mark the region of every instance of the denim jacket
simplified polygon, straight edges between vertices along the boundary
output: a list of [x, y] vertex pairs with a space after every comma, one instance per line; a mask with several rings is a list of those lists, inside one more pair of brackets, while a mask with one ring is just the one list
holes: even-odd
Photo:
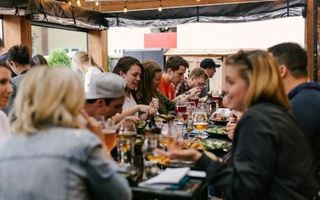
[[30, 136], [22, 134], [13, 134], [0, 142], [0, 200], [87, 200], [92, 199], [125, 200], [131, 198], [131, 192], [127, 181], [120, 175], [116, 173], [117, 165], [113, 160], [106, 160], [100, 141], [95, 135], [87, 130], [56, 127], [52, 127]]

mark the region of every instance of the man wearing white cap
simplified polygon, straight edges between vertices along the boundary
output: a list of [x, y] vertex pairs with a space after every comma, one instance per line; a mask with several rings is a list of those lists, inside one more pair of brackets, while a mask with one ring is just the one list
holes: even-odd
[[125, 84], [124, 80], [120, 76], [113, 73], [102, 73], [100, 74], [94, 75], [91, 77], [87, 92], [86, 93], [86, 102], [84, 108], [89, 116], [96, 118], [103, 116], [107, 119], [113, 116], [117, 113], [122, 113], [122, 106], [124, 102], [125, 94]]

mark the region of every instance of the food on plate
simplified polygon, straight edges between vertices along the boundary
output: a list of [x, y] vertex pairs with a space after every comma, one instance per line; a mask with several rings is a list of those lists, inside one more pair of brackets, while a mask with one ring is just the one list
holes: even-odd
[[212, 121], [216, 121], [221, 122], [229, 121], [229, 120], [231, 113], [230, 109], [224, 108], [220, 108], [218, 109], [212, 114], [211, 119]]
[[152, 161], [161, 165], [166, 165], [170, 164], [170, 158], [162, 155], [150, 155], [146, 156], [146, 158], [147, 160]]
[[188, 140], [184, 141], [183, 146], [183, 148], [193, 148], [199, 150], [208, 150], [223, 149], [227, 148], [231, 146], [231, 143], [227, 141], [212, 139], [202, 139], [204, 140], [199, 139], [195, 139], [193, 140]]
[[203, 144], [208, 150], [213, 149], [222, 149], [230, 147], [230, 142], [219, 140], [205, 140], [204, 139]]
[[215, 127], [211, 127], [205, 130], [207, 133], [218, 134], [227, 134], [226, 132], [226, 128], [223, 126], [213, 126]]

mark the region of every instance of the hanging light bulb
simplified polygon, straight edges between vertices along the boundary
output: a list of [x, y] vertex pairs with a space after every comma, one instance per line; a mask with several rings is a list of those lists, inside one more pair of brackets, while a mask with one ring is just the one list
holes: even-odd
[[124, 0], [124, 10], [123, 8], [124, 13], [127, 13], [128, 9], [127, 11], [127, 0]]
[[76, 0], [78, 1], [76, 2], [78, 6], [81, 6], [81, 4], [80, 0]]
[[158, 10], [160, 13], [162, 10], [162, 0], [160, 0], [160, 4]]
[[197, 2], [200, 2], [200, 0], [197, 0]]
[[97, 0], [95, 3], [96, 6], [99, 6], [99, 2]]
[[72, 3], [70, 0], [68, 3], [71, 7]]

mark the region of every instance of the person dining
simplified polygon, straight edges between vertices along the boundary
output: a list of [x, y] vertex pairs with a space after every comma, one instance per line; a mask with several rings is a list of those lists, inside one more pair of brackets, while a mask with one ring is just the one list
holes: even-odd
[[91, 127], [93, 122], [82, 114], [82, 110], [84, 103], [84, 87], [79, 77], [73, 71], [60, 67], [55, 68], [37, 67], [30, 70], [22, 81], [13, 108], [15, 115], [12, 125], [13, 133], [0, 143], [0, 199], [31, 200], [48, 200], [73, 199], [82, 200], [97, 199], [126, 200], [131, 199], [131, 191], [126, 179], [117, 173], [117, 165], [105, 151], [100, 140], [96, 134], [86, 128]]
[[304, 133], [315, 156], [316, 160], [317, 178], [320, 184], [320, 125], [318, 122], [320, 118], [320, 84], [315, 82], [309, 81], [307, 52], [299, 44], [293, 43], [280, 43], [269, 48], [268, 50], [274, 57], [277, 62], [284, 84], [285, 90], [288, 96], [292, 108], [292, 112], [299, 125]]
[[[10, 68], [7, 64], [6, 62], [0, 62], [0, 109], [3, 109], [7, 107], [9, 102], [10, 95], [13, 93], [13, 89], [11, 85], [11, 73]], [[4, 139], [5, 137], [9, 136], [10, 132], [11, 132], [10, 127], [9, 120], [6, 114], [1, 110], [0, 111], [0, 140]]]
[[177, 144], [173, 144], [167, 152], [158, 150], [158, 152], [175, 159], [186, 159], [194, 161], [196, 167], [207, 172], [207, 180], [216, 188], [224, 192], [223, 199], [274, 199], [309, 200], [315, 197], [319, 189], [315, 176], [314, 159], [307, 145], [306, 140], [302, 132], [297, 125], [291, 113], [288, 99], [286, 95], [279, 71], [276, 63], [272, 56], [267, 52], [263, 50], [255, 50], [251, 51], [240, 51], [236, 54], [229, 57], [225, 60], [226, 72], [226, 91], [229, 98], [229, 108], [245, 112], [237, 124], [232, 145], [231, 166], [220, 162], [218, 158], [214, 156], [208, 157], [205, 153], [201, 153], [193, 149], [182, 150]]
[[187, 68], [189, 68], [189, 64], [183, 57], [179, 56], [172, 56], [167, 60], [164, 68], [164, 72], [161, 77], [159, 87], [158, 85], [158, 90], [170, 100], [175, 100], [175, 86], [177, 86], [180, 82], [184, 80], [184, 75], [186, 71]]
[[206, 83], [208, 77], [205, 72], [202, 68], [194, 68], [187, 79], [182, 81], [176, 86], [175, 91], [175, 96], [177, 97], [189, 91], [189, 93], [193, 93], [193, 96], [200, 92]]
[[88, 93], [91, 76], [101, 73], [105, 71], [100, 67], [98, 65], [94, 60], [91, 55], [84, 51], [77, 51], [72, 58], [72, 64], [73, 70], [81, 72], [84, 78], [85, 93], [86, 91]]
[[122, 113], [114, 117], [117, 120], [121, 119], [127, 116], [131, 116], [133, 115], [137, 117], [141, 114], [143, 119], [146, 119], [148, 114], [154, 114], [156, 109], [153, 104], [147, 105], [137, 104], [135, 94], [142, 76], [143, 72], [143, 67], [139, 60], [135, 58], [129, 56], [125, 56], [120, 58], [113, 70], [113, 73], [117, 74], [123, 78], [126, 84], [126, 92], [125, 99], [122, 110], [123, 109]]
[[159, 105], [158, 112], [161, 114], [167, 114], [175, 110], [175, 102], [171, 101], [159, 91], [157, 89], [160, 83], [161, 78], [162, 74], [162, 70], [159, 64], [155, 62], [150, 60], [145, 60], [142, 64], [144, 68], [144, 73], [140, 82], [139, 88], [137, 94], [137, 99], [140, 104], [142, 104], [149, 105], [152, 101], [154, 99], [158, 99]]

